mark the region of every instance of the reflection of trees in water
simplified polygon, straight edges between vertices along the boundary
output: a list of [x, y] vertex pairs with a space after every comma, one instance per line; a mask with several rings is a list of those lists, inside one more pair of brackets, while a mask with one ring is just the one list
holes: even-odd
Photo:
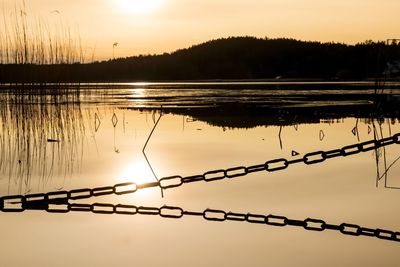
[[39, 177], [39, 186], [45, 186], [53, 176], [67, 176], [80, 167], [82, 156], [85, 127], [79, 100], [79, 89], [73, 89], [53, 88], [48, 90], [21, 88], [14, 88], [3, 92], [0, 96], [1, 101], [0, 110], [0, 152], [0, 172], [9, 179], [9, 191], [11, 184], [17, 186], [19, 192], [30, 192], [32, 177]]
[[378, 120], [385, 117], [392, 124], [398, 123], [400, 116], [398, 106], [390, 106], [387, 110], [377, 113], [371, 104], [366, 105], [334, 106], [314, 106], [305, 108], [293, 107], [265, 107], [237, 104], [230, 104], [228, 105], [219, 105], [214, 107], [198, 108], [175, 108], [163, 107], [163, 113], [187, 116], [192, 120], [197, 121], [202, 121], [212, 126], [229, 128], [233, 129], [238, 128], [248, 129], [261, 126], [296, 126], [300, 124], [312, 124], [327, 123], [332, 124], [337, 122], [341, 122], [344, 118], [360, 118], [361, 122], [369, 124], [374, 120]]
[[[262, 126], [266, 127], [271, 126], [279, 127], [279, 131], [277, 135], [280, 148], [283, 149], [283, 139], [281, 133], [285, 127], [294, 127], [297, 132], [299, 124], [328, 124], [334, 126], [335, 123], [343, 122], [345, 118], [355, 118], [356, 122], [353, 129], [348, 133], [355, 136], [359, 142], [364, 141], [360, 139], [358, 125], [361, 123], [369, 126], [363, 136], [371, 136], [374, 140], [383, 139], [392, 135], [392, 126], [399, 123], [399, 111], [398, 106], [388, 106], [384, 109], [376, 110], [370, 105], [351, 107], [324, 107], [302, 108], [279, 108], [274, 109], [270, 108], [252, 107], [240, 108], [240, 105], [232, 106], [222, 105], [214, 108], [180, 109], [167, 108], [163, 110], [166, 113], [183, 115], [183, 130], [186, 124], [195, 121], [202, 121], [212, 126], [235, 129], [240, 128], [247, 129]], [[391, 169], [400, 162], [400, 155], [393, 159], [387, 158], [386, 147], [381, 147], [374, 150], [374, 154], [376, 169], [376, 186], [378, 187], [383, 178], [384, 188], [396, 189], [400, 189], [399, 186], [389, 185], [390, 181], [388, 174]], [[324, 140], [325, 132], [320, 129], [319, 136], [319, 142]], [[298, 151], [292, 150], [292, 156], [298, 155]]]

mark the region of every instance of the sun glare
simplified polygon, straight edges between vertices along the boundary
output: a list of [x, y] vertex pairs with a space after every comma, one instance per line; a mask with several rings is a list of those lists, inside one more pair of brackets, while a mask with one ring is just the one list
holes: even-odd
[[156, 181], [148, 165], [143, 161], [136, 161], [138, 162], [133, 162], [126, 166], [126, 168], [122, 170], [120, 177], [122, 182], [134, 182], [137, 184], [142, 184]]
[[161, 0], [116, 0], [115, 3], [119, 11], [124, 13], [136, 15], [143, 15], [151, 13], [155, 11], [159, 8], [161, 4]]

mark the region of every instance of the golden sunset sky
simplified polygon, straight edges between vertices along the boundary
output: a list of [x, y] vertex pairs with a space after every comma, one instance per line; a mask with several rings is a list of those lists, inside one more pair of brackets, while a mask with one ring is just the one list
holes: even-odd
[[[368, 40], [385, 40], [389, 38], [400, 38], [400, 0], [394, 0], [245, 0], [87, 0], [26, 0], [28, 15], [44, 18], [49, 24], [54, 20], [62, 20], [73, 29], [78, 29], [87, 53], [95, 52], [96, 59], [112, 58], [113, 43], [118, 42], [118, 46], [115, 50], [115, 57], [143, 54], [170, 52], [212, 39], [231, 36], [284, 37], [306, 40], [343, 42], [351, 44]], [[9, 14], [18, 0], [3, 0], [3, 14]]]

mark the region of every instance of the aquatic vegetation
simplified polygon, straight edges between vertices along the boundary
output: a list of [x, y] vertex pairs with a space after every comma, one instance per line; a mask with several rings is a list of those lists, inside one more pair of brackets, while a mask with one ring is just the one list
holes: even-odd
[[52, 12], [51, 18], [42, 18], [30, 12], [23, 0], [20, 4], [15, 3], [14, 10], [11, 14], [6, 13], [3, 7], [3, 20], [0, 27], [0, 64], [70, 64], [79, 62], [83, 63], [85, 57], [80, 35], [77, 30], [72, 30], [68, 23], [64, 21], [60, 12]]
[[79, 95], [72, 89], [66, 94], [60, 94], [61, 91], [69, 91], [58, 87], [59, 94], [48, 93], [44, 90], [39, 91], [25, 87], [23, 89], [7, 90], [2, 92], [0, 110], [0, 171], [9, 175], [9, 186], [16, 186], [19, 192], [28, 192], [31, 188], [31, 178], [35, 176], [40, 178], [39, 186], [45, 186], [54, 176], [65, 177], [80, 167], [82, 146], [84, 142], [85, 128], [83, 114], [80, 108]]

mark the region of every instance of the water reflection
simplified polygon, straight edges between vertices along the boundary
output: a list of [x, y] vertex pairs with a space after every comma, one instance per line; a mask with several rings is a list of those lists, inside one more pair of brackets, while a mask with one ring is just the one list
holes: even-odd
[[[304, 152], [321, 148], [326, 144], [344, 145], [337, 136], [336, 124], [349, 124], [345, 140], [359, 142], [368, 138], [383, 138], [392, 134], [398, 126], [399, 112], [397, 105], [382, 104], [378, 107], [374, 101], [376, 96], [350, 92], [344, 96], [331, 91], [318, 94], [314, 92], [307, 96], [301, 91], [285, 96], [276, 92], [262, 92], [258, 89], [227, 91], [221, 93], [220, 89], [178, 89], [174, 83], [172, 92], [167, 88], [162, 89], [138, 87], [112, 90], [87, 85], [80, 88], [68, 87], [55, 90], [21, 89], [6, 90], [1, 95], [1, 140], [0, 179], [7, 182], [8, 192], [25, 193], [42, 188], [60, 189], [84, 173], [88, 178], [96, 175], [95, 165], [104, 164], [108, 169], [103, 171], [110, 176], [101, 178], [95, 181], [109, 181], [110, 177], [122, 181], [148, 182], [157, 179], [162, 172], [152, 152], [151, 139], [170, 137], [160, 146], [167, 147], [179, 142], [178, 129], [190, 137], [187, 141], [195, 152], [203, 147], [200, 137], [204, 133], [207, 138], [227, 138], [213, 133], [217, 129], [243, 134], [240, 139], [253, 138], [253, 134], [259, 135], [253, 143], [266, 143], [273, 152], [269, 157], [282, 155], [301, 156]], [[398, 188], [389, 181], [390, 174], [398, 162], [396, 158], [388, 162], [386, 148], [374, 152], [376, 171], [376, 186], [383, 184], [388, 188]], [[307, 142], [307, 148], [300, 149], [298, 144], [308, 133], [315, 137]], [[272, 128], [271, 137], [265, 137], [266, 128]], [[163, 165], [168, 166], [168, 159], [163, 159]], [[394, 101], [386, 96], [383, 101]], [[320, 144], [315, 148], [310, 144]], [[170, 154], [179, 154], [176, 150]], [[36, 182], [32, 185], [32, 176]], [[160, 107], [154, 108], [156, 102]]]
[[[400, 131], [398, 105], [392, 105], [389, 110], [382, 109], [373, 102], [363, 100], [363, 105], [352, 105], [354, 94], [346, 105], [334, 105], [342, 100], [321, 102], [316, 98], [305, 108], [298, 104], [310, 101], [297, 91], [284, 104], [296, 104], [279, 108], [280, 92], [248, 91], [220, 91], [192, 89], [182, 92], [178, 89], [144, 88], [143, 96], [139, 102], [131, 98], [132, 90], [123, 86], [111, 91], [101, 86], [93, 88], [84, 85], [74, 101], [51, 100], [39, 102], [33, 94], [28, 98], [37, 105], [21, 105], [13, 95], [1, 93], [1, 120], [1, 150], [3, 163], [0, 178], [0, 195], [30, 192], [34, 193], [81, 188], [93, 188], [127, 182], [146, 183], [156, 181], [149, 164], [159, 178], [175, 175], [190, 176], [217, 169], [258, 164], [277, 158], [297, 159], [312, 151], [336, 149], [351, 144], [389, 136]], [[4, 216], [0, 223], [2, 228], [6, 229], [3, 239], [16, 247], [27, 243], [25, 250], [33, 257], [40, 255], [31, 246], [31, 240], [60, 240], [60, 251], [50, 255], [57, 264], [66, 266], [83, 264], [80, 259], [87, 259], [87, 251], [111, 251], [97, 255], [99, 264], [115, 264], [114, 253], [124, 253], [117, 264], [123, 266], [131, 260], [132, 250], [147, 256], [151, 247], [160, 252], [160, 259], [167, 259], [179, 266], [185, 261], [176, 258], [176, 251], [181, 251], [187, 261], [193, 261], [193, 249], [185, 245], [190, 242], [210, 256], [210, 261], [199, 258], [199, 265], [212, 265], [219, 260], [226, 265], [246, 265], [245, 260], [251, 257], [262, 263], [268, 261], [280, 266], [288, 254], [295, 255], [301, 250], [304, 257], [326, 265], [326, 259], [335, 258], [339, 254], [349, 259], [338, 264], [376, 266], [383, 259], [390, 264], [398, 262], [398, 244], [362, 237], [350, 237], [327, 232], [307, 232], [301, 229], [279, 228], [257, 225], [205, 223], [195, 218], [169, 221], [149, 216], [112, 216], [77, 213], [58, 215], [30, 211], [16, 215]], [[390, 189], [400, 187], [400, 154], [397, 144], [352, 156], [331, 159], [311, 166], [298, 164], [279, 172], [261, 172], [210, 183], [191, 183], [173, 190], [165, 190], [163, 199], [158, 188], [148, 189], [125, 196], [104, 196], [95, 198], [93, 202], [160, 207], [164, 205], [176, 206], [195, 211], [213, 208], [244, 213], [284, 215], [295, 219], [319, 218], [331, 223], [349, 222], [367, 227], [397, 230], [400, 217], [398, 210], [399, 191]], [[25, 167], [25, 173], [30, 172], [28, 185], [16, 170], [16, 156], [9, 161], [8, 153], [23, 154], [29, 145], [32, 163], [50, 165], [52, 152], [39, 152], [42, 146], [49, 150], [54, 149], [55, 162], [52, 172], [46, 171], [47, 183], [38, 169]], [[229, 260], [214, 252], [223, 246], [234, 258]], [[76, 260], [65, 256], [65, 246], [79, 256]], [[141, 257], [137, 263], [144, 266], [149, 265], [148, 257]], [[50, 251], [54, 248], [54, 241], [39, 247]], [[229, 95], [237, 97], [237, 103], [228, 103]], [[75, 232], [85, 237], [76, 242]], [[147, 162], [142, 152], [147, 141], [146, 151]], [[364, 254], [361, 260], [358, 256], [357, 248]], [[157, 124], [162, 104], [163, 115]], [[20, 258], [16, 253], [9, 262]], [[357, 97], [363, 98], [362, 92], [357, 91]], [[259, 105], [268, 102], [269, 106], [263, 107]], [[227, 97], [217, 98], [218, 93]], [[160, 260], [157, 265], [166, 265]], [[58, 140], [50, 143], [47, 139]]]
[[50, 94], [45, 92], [19, 90], [7, 91], [1, 94], [0, 117], [0, 131], [1, 135], [0, 148], [1, 152], [0, 163], [1, 180], [7, 177], [9, 191], [11, 186], [15, 186], [19, 192], [28, 192], [32, 189], [31, 176], [38, 176], [38, 186], [46, 186], [53, 176], [67, 176], [80, 167], [86, 130], [83, 122], [85, 114], [81, 111], [78, 92], [68, 88], [68, 94], [62, 93], [61, 89]]

